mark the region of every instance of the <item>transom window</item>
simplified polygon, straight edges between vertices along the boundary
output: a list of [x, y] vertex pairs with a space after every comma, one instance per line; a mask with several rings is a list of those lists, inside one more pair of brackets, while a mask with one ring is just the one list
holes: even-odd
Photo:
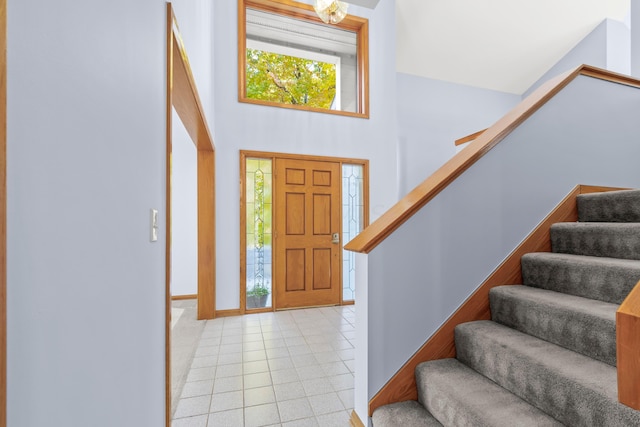
[[341, 61], [339, 56], [322, 54], [285, 46], [248, 39], [247, 43], [246, 56], [246, 93], [248, 98], [294, 105], [305, 105], [319, 108], [337, 110], [341, 110], [341, 91], [340, 66]]
[[243, 102], [368, 118], [368, 20], [350, 15], [336, 25], [325, 24], [317, 16], [311, 6], [291, 1], [269, 0], [239, 0], [239, 100]]

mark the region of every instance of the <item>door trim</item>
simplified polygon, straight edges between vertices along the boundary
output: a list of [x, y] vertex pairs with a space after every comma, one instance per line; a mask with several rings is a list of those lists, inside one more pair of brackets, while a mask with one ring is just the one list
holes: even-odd
[[[239, 154], [240, 166], [240, 240], [240, 287], [239, 314], [270, 312], [275, 311], [276, 302], [272, 300], [272, 306], [268, 308], [246, 310], [246, 207], [245, 198], [246, 184], [245, 179], [247, 158], [259, 158], [270, 159], [275, 168], [275, 158], [285, 159], [304, 160], [339, 163], [342, 170], [342, 164], [350, 164], [363, 165], [363, 197], [364, 209], [363, 228], [369, 225], [369, 160], [363, 159], [296, 154], [288, 153], [255, 151], [247, 150], [240, 150]], [[343, 301], [342, 282], [342, 261], [340, 267], [340, 305], [351, 305], [354, 301]], [[273, 219], [277, 215], [275, 199], [272, 204], [273, 208]], [[342, 200], [342, 186], [340, 186], [340, 200]], [[274, 238], [274, 248], [271, 252], [275, 255], [275, 247], [276, 243]], [[275, 259], [272, 263], [272, 268], [275, 268]], [[272, 298], [276, 298], [273, 291]], [[340, 232], [342, 233], [342, 223]], [[275, 277], [275, 269], [273, 275]]]
[[173, 59], [172, 54], [174, 41], [173, 28], [173, 21], [174, 17], [171, 4], [167, 2], [167, 48], [166, 55], [167, 59], [166, 68], [167, 77], [166, 82], [166, 142], [165, 147], [166, 151], [165, 156], [166, 161], [165, 170], [165, 186], [166, 198], [165, 205], [166, 219], [165, 236], [166, 240], [165, 253], [165, 389], [165, 426], [170, 427], [172, 410], [171, 405], [171, 306], [170, 278], [171, 270], [171, 179], [171, 161], [170, 163], [172, 148], [172, 91], [173, 69]]
[[197, 149], [198, 247], [198, 295], [197, 319], [213, 319], [215, 315], [215, 269], [216, 265], [215, 250], [215, 146], [211, 136], [186, 53], [179, 32], [178, 27], [171, 3], [167, 3], [167, 30], [166, 145], [166, 220], [165, 279], [165, 381], [166, 387], [165, 407], [166, 427], [171, 426], [171, 366], [170, 362], [171, 318], [171, 291], [170, 287], [171, 267], [171, 169], [172, 147], [172, 107], [175, 109]]

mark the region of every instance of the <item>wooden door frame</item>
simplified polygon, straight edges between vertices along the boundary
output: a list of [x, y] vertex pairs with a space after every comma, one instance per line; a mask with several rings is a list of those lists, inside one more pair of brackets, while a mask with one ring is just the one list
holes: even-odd
[[7, 61], [6, 57], [7, 43], [7, 25], [6, 0], [0, 0], [0, 427], [6, 427], [7, 419], [7, 409], [6, 405], [7, 399], [7, 331], [6, 327], [7, 315], [6, 287], [7, 283], [6, 262], [6, 242], [7, 238], [6, 207], [6, 173], [7, 103], [6, 99], [7, 87]]
[[[246, 158], [260, 158], [272, 160], [272, 169], [275, 165], [275, 159], [286, 159], [329, 162], [339, 163], [341, 171], [343, 164], [361, 165], [363, 169], [363, 197], [364, 209], [363, 228], [369, 225], [369, 161], [364, 159], [307, 155], [286, 153], [240, 150], [240, 269], [240, 308], [236, 314], [271, 312], [275, 311], [275, 299], [272, 299], [272, 306], [268, 308], [246, 310], [246, 204], [245, 200], [246, 184]], [[353, 304], [353, 301], [343, 301], [342, 274], [343, 261], [340, 261], [340, 305], [346, 305]], [[340, 206], [341, 212], [340, 233], [342, 237], [342, 185], [340, 185]], [[272, 218], [276, 217], [275, 199], [272, 200]], [[275, 256], [276, 240], [273, 240], [272, 256]], [[272, 261], [272, 274], [275, 278], [275, 261]], [[271, 196], [275, 198], [275, 190]], [[276, 298], [273, 291], [272, 298]], [[343, 246], [348, 242], [342, 242]]]
[[166, 204], [165, 293], [165, 340], [166, 426], [171, 426], [171, 369], [170, 358], [171, 320], [171, 291], [170, 287], [171, 267], [171, 169], [172, 147], [172, 107], [175, 109], [197, 149], [197, 177], [198, 223], [198, 299], [197, 316], [198, 320], [214, 318], [215, 314], [215, 173], [215, 148], [181, 37], [171, 3], [167, 3], [167, 66], [166, 135]]

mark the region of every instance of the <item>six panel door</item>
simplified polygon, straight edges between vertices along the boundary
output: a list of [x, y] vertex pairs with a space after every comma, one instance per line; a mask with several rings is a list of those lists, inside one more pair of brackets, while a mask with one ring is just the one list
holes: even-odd
[[336, 304], [340, 304], [341, 280], [341, 237], [340, 198], [341, 171], [339, 163], [306, 160], [276, 159], [275, 164], [275, 277], [275, 309], [305, 307]]

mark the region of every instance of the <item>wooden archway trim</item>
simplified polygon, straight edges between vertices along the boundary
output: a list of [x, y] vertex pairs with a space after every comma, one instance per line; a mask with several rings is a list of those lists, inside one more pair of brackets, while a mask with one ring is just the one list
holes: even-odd
[[[180, 37], [172, 10], [170, 10], [171, 22], [171, 60], [172, 66], [171, 75], [172, 85], [170, 93], [171, 102], [197, 149], [198, 191], [198, 319], [213, 319], [215, 312], [215, 195], [214, 187], [215, 183], [215, 148], [198, 93], [186, 52]], [[167, 117], [170, 119], [170, 110]], [[167, 8], [172, 8], [170, 3]]]
[[171, 425], [171, 392], [170, 341], [171, 292], [170, 288], [171, 266], [171, 169], [172, 137], [172, 107], [176, 111], [197, 149], [197, 171], [198, 229], [198, 285], [197, 298], [198, 304], [197, 319], [213, 319], [215, 314], [215, 268], [216, 264], [215, 243], [215, 148], [198, 93], [185, 49], [180, 36], [173, 11], [172, 5], [167, 3], [167, 92], [166, 115], [166, 266], [165, 276], [166, 309], [165, 336], [166, 342], [165, 355], [166, 397], [165, 406], [167, 427]]

